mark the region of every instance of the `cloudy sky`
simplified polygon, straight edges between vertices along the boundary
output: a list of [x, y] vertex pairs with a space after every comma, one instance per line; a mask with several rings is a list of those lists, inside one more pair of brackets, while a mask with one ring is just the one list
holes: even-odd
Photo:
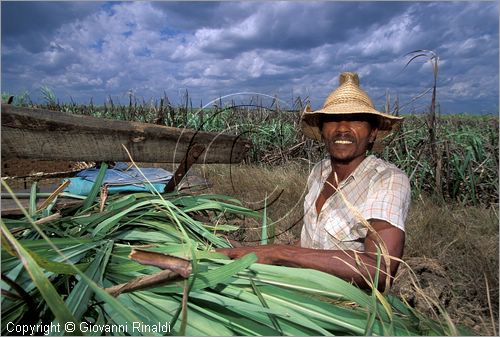
[[498, 114], [499, 92], [499, 15], [498, 2], [383, 2], [286, 1], [256, 2], [250, 1], [218, 2], [11, 2], [1, 1], [1, 90], [15, 95], [27, 91], [35, 101], [41, 97], [40, 88], [45, 86], [52, 89], [60, 101], [93, 102], [100, 105], [110, 97], [116, 102], [127, 103], [129, 92], [147, 101], [161, 97], [165, 93], [172, 102], [179, 103], [187, 89], [195, 106], [223, 96], [239, 92], [256, 92], [278, 97], [289, 104], [296, 97], [309, 98], [314, 109], [321, 106], [328, 93], [337, 86], [339, 72], [354, 71], [359, 72], [362, 87], [369, 93], [378, 108], [383, 108], [387, 92], [393, 99], [398, 95], [406, 113], [421, 112], [430, 104], [430, 94], [413, 100], [432, 85], [433, 77], [429, 58], [420, 57], [405, 67], [411, 56], [406, 54], [416, 50], [432, 50], [439, 56], [438, 101], [443, 113], [481, 113]]

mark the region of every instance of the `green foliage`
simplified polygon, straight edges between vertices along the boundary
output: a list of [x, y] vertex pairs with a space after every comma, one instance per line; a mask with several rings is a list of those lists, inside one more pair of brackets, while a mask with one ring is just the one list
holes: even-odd
[[[498, 155], [499, 151], [498, 138], [498, 119], [492, 117], [452, 116], [438, 117], [436, 134], [438, 140], [436, 146], [438, 152], [437, 156], [441, 162], [441, 167], [439, 171], [441, 184], [439, 188], [445, 200], [458, 201], [464, 204], [476, 205], [480, 204], [487, 205], [498, 203]], [[433, 159], [427, 140], [428, 136], [424, 118], [420, 116], [407, 116], [400, 130], [384, 150], [383, 157], [392, 162], [405, 171], [409, 176], [414, 194], [426, 193], [433, 194], [438, 190], [436, 184], [436, 173], [432, 164]]]
[[24, 91], [18, 95], [10, 95], [12, 94], [6, 92], [2, 92], [2, 103], [8, 103], [10, 97], [13, 97], [13, 101], [10, 103], [16, 106], [33, 106], [33, 102], [31, 100], [30, 95], [28, 91]]
[[52, 108], [52, 109], [57, 108], [58, 105], [56, 96], [52, 89], [51, 88], [47, 86], [43, 86], [40, 90], [44, 101], [45, 101], [45, 103], [49, 109]]
[[[7, 219], [2, 219], [2, 280], [11, 280], [2, 284], [2, 292], [12, 295], [2, 298], [2, 334], [8, 334], [6, 323], [26, 324], [32, 322], [48, 323], [55, 319], [60, 323], [75, 322], [78, 328], [94, 323], [127, 326], [127, 333], [132, 335], [151, 334], [151, 331], [132, 330], [134, 323], [150, 326], [167, 323], [171, 324], [171, 334], [178, 335], [184, 331], [188, 335], [328, 335], [334, 334], [357, 335], [364, 333], [402, 335], [471, 333], [446, 323], [431, 320], [395, 298], [377, 293], [370, 295], [351, 284], [331, 275], [318, 271], [256, 264], [256, 255], [250, 254], [233, 261], [218, 253], [212, 251], [211, 247], [228, 247], [223, 237], [230, 227], [213, 229], [213, 217], [222, 215], [262, 217], [259, 213], [242, 207], [238, 201], [225, 196], [142, 193], [116, 195], [107, 199], [102, 211], [94, 198], [83, 201], [81, 207], [62, 210], [62, 218], [37, 226], [28, 214], [14, 222], [16, 226], [26, 228], [14, 235], [9, 232]], [[158, 268], [140, 264], [127, 257], [133, 247], [182, 257], [192, 260], [193, 272], [187, 281], [175, 281], [148, 289], [124, 293], [114, 298], [103, 289], [157, 272]], [[17, 297], [12, 284], [16, 284], [27, 293]], [[42, 239], [29, 239], [32, 232], [40, 233]], [[58, 272], [54, 267], [67, 266], [64, 273]], [[29, 307], [26, 297], [37, 304]], [[41, 259], [52, 263], [40, 263]]]

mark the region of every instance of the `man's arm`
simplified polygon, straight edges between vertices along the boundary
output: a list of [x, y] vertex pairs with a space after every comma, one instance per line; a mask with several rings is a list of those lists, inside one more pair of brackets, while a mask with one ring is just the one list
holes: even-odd
[[[358, 253], [351, 250], [324, 250], [303, 248], [297, 246], [275, 245], [236, 248], [230, 249], [218, 249], [217, 251], [225, 254], [231, 258], [239, 258], [251, 252], [255, 252], [260, 263], [315, 269], [329, 273], [348, 281], [352, 281], [361, 287], [369, 287], [365, 280], [373, 280], [376, 272], [377, 242], [384, 241], [389, 256], [400, 259], [403, 254], [405, 235], [403, 231], [391, 225], [385, 221], [373, 219], [369, 221], [373, 231], [369, 231], [365, 240], [365, 251]], [[381, 257], [379, 280], [377, 287], [381, 290], [385, 289], [386, 275], [386, 266], [384, 257]], [[395, 276], [399, 262], [390, 258], [390, 275]], [[356, 254], [359, 262], [356, 262]]]

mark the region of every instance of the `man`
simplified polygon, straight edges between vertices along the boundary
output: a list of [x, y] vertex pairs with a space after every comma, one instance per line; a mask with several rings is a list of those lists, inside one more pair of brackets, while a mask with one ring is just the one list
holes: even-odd
[[308, 109], [302, 114], [302, 132], [309, 138], [323, 141], [331, 157], [318, 162], [312, 170], [307, 182], [308, 192], [304, 202], [304, 223], [299, 246], [271, 245], [217, 250], [232, 258], [238, 258], [251, 252], [255, 252], [260, 263], [317, 269], [356, 283], [359, 287], [372, 287], [375, 274], [379, 274], [379, 283], [374, 285], [383, 291], [395, 274], [403, 251], [405, 238], [404, 225], [410, 201], [410, 185], [407, 176], [393, 165], [366, 153], [371, 148], [380, 146], [381, 136], [391, 131], [401, 118], [377, 111], [368, 95], [360, 87], [357, 73], [345, 72], [340, 75], [340, 86], [327, 97], [322, 109], [315, 111]]

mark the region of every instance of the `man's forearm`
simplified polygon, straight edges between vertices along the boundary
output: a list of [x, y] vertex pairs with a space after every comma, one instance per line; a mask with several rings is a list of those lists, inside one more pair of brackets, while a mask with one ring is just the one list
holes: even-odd
[[[376, 264], [376, 255], [360, 252], [360, 253], [350, 250], [319, 250], [296, 247], [297, 246], [277, 246], [273, 254], [273, 264], [294, 267], [311, 268], [335, 275], [349, 282], [353, 282], [362, 287], [368, 287], [366, 280], [371, 284], [377, 271]], [[383, 258], [381, 258], [378, 288], [384, 289], [385, 284], [386, 274], [387, 272]], [[397, 263], [393, 261], [390, 263]]]

